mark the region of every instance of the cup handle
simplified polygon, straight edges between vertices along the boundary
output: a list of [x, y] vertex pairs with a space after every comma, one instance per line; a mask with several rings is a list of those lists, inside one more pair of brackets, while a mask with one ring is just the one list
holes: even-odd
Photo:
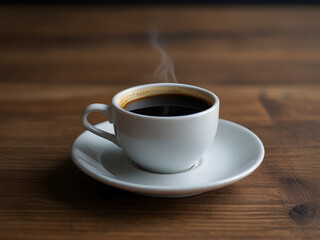
[[98, 112], [102, 113], [111, 121], [109, 111], [110, 111], [110, 107], [104, 104], [96, 103], [88, 105], [84, 110], [83, 110], [81, 118], [82, 118], [82, 122], [85, 128], [93, 133], [110, 141], [120, 147], [116, 137], [116, 135], [109, 133], [105, 131], [94, 126], [88, 122], [87, 117], [90, 113], [94, 112]]

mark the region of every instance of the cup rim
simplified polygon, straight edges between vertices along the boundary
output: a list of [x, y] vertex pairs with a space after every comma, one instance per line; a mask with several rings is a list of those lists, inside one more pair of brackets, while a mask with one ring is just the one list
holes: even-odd
[[[130, 116], [138, 118], [147, 119], [157, 119], [170, 120], [185, 119], [197, 117], [207, 114], [209, 112], [213, 111], [220, 106], [220, 101], [218, 97], [212, 92], [204, 88], [193, 85], [178, 83], [152, 83], [150, 84], [144, 84], [131, 87], [123, 90], [119, 92], [114, 96], [112, 100], [112, 104], [113, 108], [115, 108], [119, 111]], [[148, 88], [152, 87], [156, 87], [159, 86], [163, 87], [170, 86], [175, 86], [190, 89], [196, 90], [200, 92], [204, 92], [214, 98], [214, 102], [211, 107], [205, 110], [195, 113], [186, 115], [178, 116], [155, 116], [143, 115], [131, 112], [125, 109], [118, 105], [117, 100], [120, 96], [126, 93], [134, 90]]]

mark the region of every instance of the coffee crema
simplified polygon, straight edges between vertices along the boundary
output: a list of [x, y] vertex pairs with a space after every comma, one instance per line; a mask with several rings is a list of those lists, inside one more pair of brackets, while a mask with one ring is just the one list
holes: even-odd
[[197, 113], [205, 110], [211, 107], [213, 104], [206, 101], [197, 97], [192, 96], [183, 94], [163, 94], [159, 95], [149, 96], [137, 99], [127, 103], [123, 108], [128, 111], [141, 115], [163, 117], [171, 117], [188, 115]]

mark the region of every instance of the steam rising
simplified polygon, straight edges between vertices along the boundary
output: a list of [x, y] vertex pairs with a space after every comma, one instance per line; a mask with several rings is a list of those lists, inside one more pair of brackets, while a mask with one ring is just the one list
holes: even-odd
[[176, 83], [177, 81], [174, 70], [174, 66], [173, 62], [170, 58], [164, 51], [161, 47], [159, 41], [158, 37], [158, 33], [157, 31], [153, 31], [149, 33], [150, 41], [150, 45], [161, 54], [161, 62], [160, 64], [154, 73], [154, 77], [166, 82], [174, 82]]

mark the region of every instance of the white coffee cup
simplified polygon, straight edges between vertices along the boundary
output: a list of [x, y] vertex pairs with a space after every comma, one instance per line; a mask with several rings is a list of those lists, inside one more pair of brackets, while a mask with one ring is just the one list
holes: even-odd
[[[190, 168], [199, 160], [206, 151], [212, 142], [215, 136], [217, 128], [219, 115], [219, 100], [217, 96], [208, 90], [198, 87], [190, 85], [174, 83], [157, 83], [153, 84], [141, 85], [124, 90], [115, 95], [110, 106], [103, 104], [97, 103], [89, 105], [83, 110], [82, 117], [82, 122], [87, 130], [112, 142], [121, 147], [128, 157], [142, 168], [151, 172], [164, 173], [175, 173], [184, 171]], [[163, 94], [181, 94], [198, 98], [210, 103], [210, 107], [205, 110], [192, 114], [180, 116], [172, 116], [168, 117], [143, 115], [131, 112], [125, 109], [125, 105], [129, 102], [135, 101], [139, 99]], [[106, 115], [110, 123], [113, 123], [115, 134], [106, 132], [92, 125], [88, 122], [87, 117], [91, 112], [100, 112]]]

